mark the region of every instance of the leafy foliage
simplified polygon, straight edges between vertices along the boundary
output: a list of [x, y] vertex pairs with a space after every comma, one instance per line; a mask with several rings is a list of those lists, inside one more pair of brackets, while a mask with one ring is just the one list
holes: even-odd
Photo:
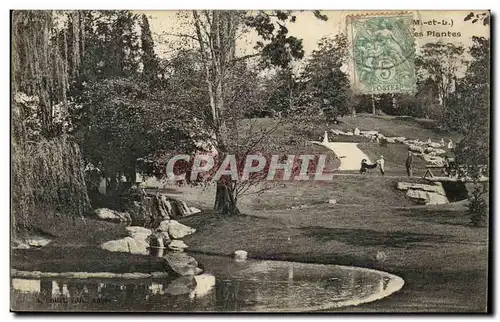
[[415, 62], [417, 66], [418, 78], [421, 82], [424, 80], [432, 80], [432, 87], [436, 89], [437, 98], [443, 111], [448, 108], [448, 98], [455, 88], [457, 79], [457, 73], [459, 69], [464, 63], [463, 56], [465, 49], [463, 46], [450, 43], [428, 43], [423, 46], [421, 50], [421, 54], [417, 56]]
[[154, 51], [154, 44], [148, 20], [145, 15], [140, 16], [128, 11], [99, 11], [89, 13], [86, 22], [86, 47], [79, 74], [74, 80], [71, 93], [72, 101], [70, 112], [74, 135], [80, 144], [86, 161], [98, 166], [104, 176], [110, 179], [111, 187], [118, 187], [120, 176], [125, 176], [128, 182], [134, 182], [139, 159], [149, 159], [155, 155], [174, 148], [182, 149], [188, 130], [180, 131], [180, 126], [186, 117], [181, 114], [183, 103], [180, 94], [177, 101], [171, 99], [165, 92], [174, 88], [163, 78], [159, 79], [157, 75], [162, 74], [159, 60]]
[[131, 76], [137, 73], [141, 59], [139, 35], [136, 29], [139, 24], [139, 16], [128, 11], [114, 10], [106, 11], [85, 11], [86, 17], [84, 21], [84, 28], [85, 32], [84, 37], [85, 49], [78, 75], [73, 86], [79, 86], [82, 82], [114, 76], [126, 77]]
[[478, 227], [483, 227], [487, 225], [488, 219], [488, 205], [485, 199], [487, 195], [487, 193], [484, 188], [480, 185], [476, 185], [476, 186], [472, 192], [469, 197], [468, 210], [471, 217], [471, 225]]
[[490, 41], [484, 38], [473, 37], [473, 46], [468, 50], [474, 59], [469, 63], [466, 75], [458, 84], [456, 90], [453, 94], [451, 100], [452, 104], [448, 112], [446, 119], [449, 127], [463, 134], [463, 138], [457, 146], [456, 151], [457, 164], [467, 167], [469, 175], [475, 178], [488, 173], [489, 160], [490, 106], [490, 80], [489, 61]]
[[158, 67], [158, 59], [154, 51], [154, 44], [150, 28], [148, 19], [146, 15], [142, 15], [141, 26], [141, 45], [142, 53], [143, 73], [146, 77], [155, 78], [157, 77]]
[[165, 150], [183, 149], [183, 145], [188, 135], [178, 129], [182, 122], [175, 118], [176, 112], [175, 106], [164, 104], [162, 95], [158, 96], [148, 90], [148, 84], [143, 82], [139, 79], [117, 78], [111, 78], [96, 82], [87, 83], [76, 100], [72, 112], [74, 123], [74, 134], [81, 146], [87, 161], [97, 166], [104, 172], [105, 176], [115, 180], [123, 175], [135, 182], [135, 175], [137, 159], [147, 157]]
[[292, 70], [290, 68], [280, 69], [276, 69], [276, 73], [270, 76], [263, 81], [263, 90], [270, 94], [269, 100], [265, 110], [261, 111], [261, 114], [254, 113], [250, 116], [258, 117], [275, 116], [279, 115], [286, 116], [290, 115], [298, 104], [299, 107], [303, 103], [301, 99], [304, 93], [304, 84], [300, 82], [299, 77], [295, 76]]
[[486, 13], [487, 12], [483, 13], [475, 14], [474, 12], [470, 12], [464, 19], [464, 21], [470, 21], [474, 24], [477, 22], [481, 21], [485, 26], [488, 25], [490, 25], [490, 20], [491, 14], [490, 12]]
[[247, 13], [244, 17], [244, 24], [248, 27], [253, 28], [264, 41], [259, 41], [256, 45], [256, 49], [261, 49], [262, 60], [269, 66], [275, 66], [285, 68], [295, 59], [302, 59], [304, 56], [304, 52], [301, 39], [288, 35], [288, 29], [285, 25], [286, 22], [295, 22], [296, 18], [291, 11], [276, 10], [270, 13], [266, 11], [258, 11], [255, 13]]
[[348, 75], [341, 69], [347, 60], [348, 46], [347, 38], [343, 35], [338, 35], [333, 38], [324, 38], [319, 41], [318, 45], [318, 49], [313, 51], [311, 59], [308, 62], [302, 75], [308, 95], [312, 104], [318, 105], [327, 117], [335, 119], [339, 116], [346, 115], [349, 111], [349, 101], [350, 97], [349, 82]]
[[73, 217], [85, 215], [90, 209], [90, 204], [83, 175], [83, 167], [81, 155], [78, 147], [70, 138], [63, 136], [49, 140], [43, 139], [36, 141], [27, 141], [25, 134], [26, 130], [21, 111], [17, 104], [13, 104], [13, 132], [11, 144], [12, 152], [12, 220], [13, 230], [33, 228], [33, 223], [37, 221], [49, 220], [48, 215], [60, 215]]

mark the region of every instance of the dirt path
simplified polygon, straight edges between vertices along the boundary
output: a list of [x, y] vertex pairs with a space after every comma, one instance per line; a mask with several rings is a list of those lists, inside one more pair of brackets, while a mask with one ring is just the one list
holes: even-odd
[[314, 143], [325, 147], [333, 151], [337, 156], [340, 160], [341, 163], [339, 169], [340, 171], [351, 170], [359, 170], [362, 159], [366, 159], [368, 163], [371, 163], [369, 157], [362, 151], [358, 148], [358, 143], [346, 142], [328, 142], [324, 143], [315, 141]]

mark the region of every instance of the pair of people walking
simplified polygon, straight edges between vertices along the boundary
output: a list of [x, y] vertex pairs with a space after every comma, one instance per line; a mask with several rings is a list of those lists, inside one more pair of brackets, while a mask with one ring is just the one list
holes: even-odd
[[366, 159], [363, 159], [361, 162], [360, 174], [364, 174], [366, 173], [368, 169], [373, 169], [379, 167], [381, 174], [381, 175], [385, 175], [385, 161], [383, 156], [381, 156], [375, 163], [371, 164], [370, 165]]

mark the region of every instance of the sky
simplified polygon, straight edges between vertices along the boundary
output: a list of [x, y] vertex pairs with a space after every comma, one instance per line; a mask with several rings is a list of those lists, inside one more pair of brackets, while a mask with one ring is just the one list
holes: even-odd
[[[462, 44], [467, 47], [472, 44], [472, 36], [480, 36], [489, 38], [490, 31], [489, 26], [485, 26], [481, 23], [472, 24], [470, 20], [465, 23], [464, 19], [470, 11], [413, 11], [414, 18], [424, 22], [435, 21], [434, 23], [446, 20], [449, 25], [422, 24], [414, 27], [416, 32], [422, 32], [423, 36], [415, 36], [417, 48], [425, 43], [441, 41]], [[318, 40], [326, 36], [331, 36], [341, 33], [345, 33], [346, 27], [346, 19], [348, 15], [367, 13], [360, 11], [321, 11], [328, 16], [328, 21], [317, 20], [311, 12], [305, 11], [295, 13], [297, 19], [295, 23], [288, 23], [289, 34], [303, 40], [303, 47], [307, 58], [317, 46]], [[161, 57], [167, 58], [173, 52], [182, 45], [179, 38], [171, 35], [177, 33], [192, 33], [193, 28], [188, 19], [178, 17], [180, 11], [141, 11], [137, 13], [144, 13], [149, 17], [151, 29], [154, 35], [156, 46], [155, 51]], [[240, 39], [237, 43], [237, 52], [241, 54], [251, 53], [258, 37], [254, 32]], [[180, 13], [188, 16], [189, 12], [181, 12]], [[447, 33], [444, 37], [443, 32]]]

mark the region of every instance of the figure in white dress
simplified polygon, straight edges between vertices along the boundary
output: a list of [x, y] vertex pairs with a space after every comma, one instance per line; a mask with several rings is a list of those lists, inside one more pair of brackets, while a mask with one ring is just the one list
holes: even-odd
[[385, 161], [383, 156], [381, 154], [380, 158], [376, 162], [379, 166], [381, 174], [384, 175], [385, 175]]
[[448, 149], [452, 149], [453, 147], [453, 143], [451, 139], [449, 139], [448, 145]]
[[323, 143], [328, 143], [329, 142], [328, 139], [328, 135], [327, 131], [325, 131], [323, 139]]

